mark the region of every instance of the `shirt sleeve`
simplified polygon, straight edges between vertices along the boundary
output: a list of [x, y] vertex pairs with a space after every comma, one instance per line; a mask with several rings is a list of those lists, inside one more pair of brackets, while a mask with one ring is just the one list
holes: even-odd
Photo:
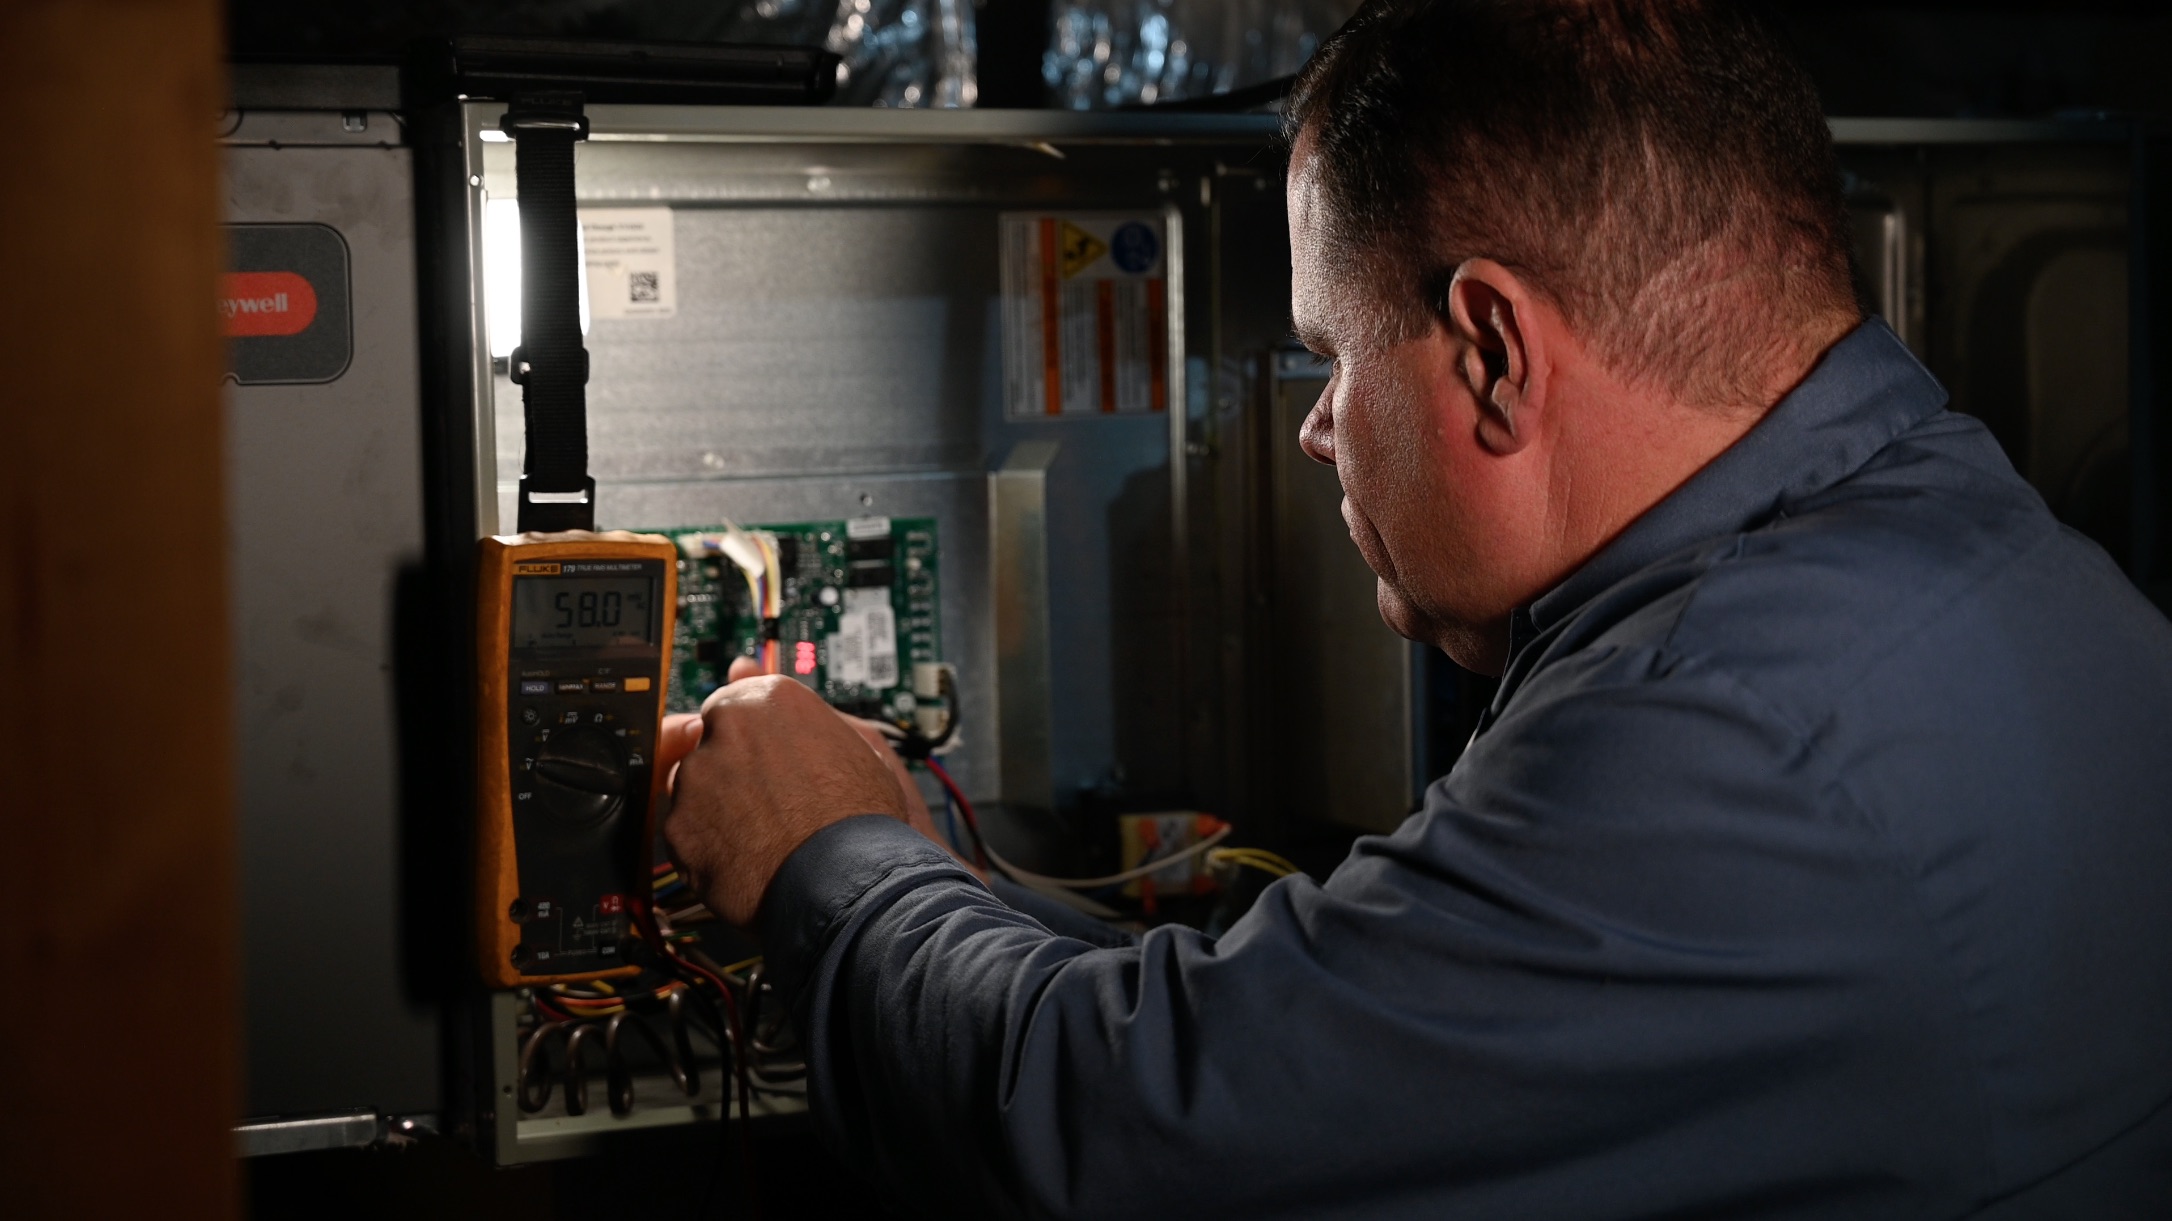
[[848, 819], [800, 847], [774, 882], [761, 919], [772, 969], [801, 1023], [816, 1119], [840, 1153], [933, 1215], [1308, 1217], [1670, 1215], [1748, 1208], [1781, 1183], [1821, 1215], [1896, 1202], [1890, 1152], [1914, 1126], [1972, 1122], [1948, 1090], [1953, 1058], [1920, 993], [1931, 975], [1901, 881], [1804, 739], [1720, 674], [1657, 675], [1651, 660], [1611, 656], [1608, 672], [1527, 687], [1395, 835], [1363, 839], [1327, 884], [1281, 879], [1219, 940], [1167, 926], [1116, 949], [1065, 936], [1005, 904], [908, 827], [882, 818]]

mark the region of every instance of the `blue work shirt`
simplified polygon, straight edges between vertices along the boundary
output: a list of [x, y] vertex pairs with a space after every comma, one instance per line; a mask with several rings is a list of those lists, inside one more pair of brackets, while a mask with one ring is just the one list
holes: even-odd
[[772, 973], [797, 1003], [816, 1119], [837, 1152], [933, 1215], [1310, 1218], [2172, 1217], [2172, 629], [2096, 547], [2058, 524], [1978, 422], [1943, 410], [1944, 392], [1889, 331], [1873, 321], [1847, 337], [1745, 437], [1516, 618], [1502, 690], [1465, 755], [1395, 834], [1362, 839], [1326, 883], [1283, 879], [1220, 939], [1172, 927], [1111, 948], [1001, 902], [934, 845], [889, 818], [853, 818], [822, 831], [788, 859], [760, 915]]

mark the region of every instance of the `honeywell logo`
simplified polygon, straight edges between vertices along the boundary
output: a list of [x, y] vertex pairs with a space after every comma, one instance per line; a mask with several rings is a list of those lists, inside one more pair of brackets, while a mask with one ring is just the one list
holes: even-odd
[[230, 319], [240, 314], [251, 313], [286, 313], [289, 309], [289, 293], [281, 292], [268, 297], [256, 298], [227, 298], [221, 302], [225, 315]]
[[224, 278], [219, 303], [224, 332], [231, 337], [293, 336], [307, 329], [317, 316], [318, 302], [314, 287], [302, 276], [290, 271], [228, 273]]

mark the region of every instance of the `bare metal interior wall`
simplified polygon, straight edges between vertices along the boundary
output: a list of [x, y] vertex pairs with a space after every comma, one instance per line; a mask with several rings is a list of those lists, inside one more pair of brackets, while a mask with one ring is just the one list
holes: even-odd
[[[1052, 806], [1069, 808], [1087, 796], [1185, 801], [1189, 794], [1176, 677], [1188, 613], [1174, 565], [1172, 411], [1024, 420], [1005, 410], [1000, 218], [1015, 211], [1144, 217], [1167, 225], [1176, 293], [1208, 266], [1202, 251], [1216, 162], [1258, 158], [1272, 120], [1225, 121], [1242, 138], [1221, 148], [1162, 147], [1102, 137], [992, 140], [923, 124], [909, 140], [860, 136], [645, 138], [607, 125], [651, 122], [628, 108], [599, 115], [599, 134], [577, 154], [583, 208], [666, 207], [677, 253], [676, 305], [670, 317], [594, 319], [589, 332], [592, 459], [603, 525], [662, 527], [732, 521], [829, 520], [871, 513], [937, 518], [943, 550], [943, 640], [960, 673], [968, 719], [954, 769], [975, 798], [1002, 796], [992, 718], [1033, 693], [997, 692], [990, 604], [988, 475], [1022, 444], [1053, 443], [1047, 478], [1048, 627], [1056, 648], [1050, 670]], [[519, 391], [501, 374], [492, 378], [498, 516], [507, 520], [521, 453]], [[490, 200], [516, 199], [508, 146], [484, 144], [482, 193]], [[1210, 302], [1191, 301], [1201, 340], [1172, 356], [1205, 370]], [[763, 122], [750, 112], [717, 117], [724, 124]]]

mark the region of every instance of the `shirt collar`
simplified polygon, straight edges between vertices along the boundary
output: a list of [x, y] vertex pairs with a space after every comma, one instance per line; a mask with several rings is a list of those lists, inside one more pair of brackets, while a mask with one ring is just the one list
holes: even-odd
[[1747, 434], [1629, 526], [1574, 573], [1512, 618], [1524, 621], [1512, 633], [1512, 655], [1621, 580], [1671, 554], [1712, 539], [1746, 530], [1770, 518], [1784, 503], [1825, 490], [1851, 475], [1894, 438], [1944, 407], [1947, 393], [1882, 321], [1867, 320], [1829, 349], [1811, 373]]

